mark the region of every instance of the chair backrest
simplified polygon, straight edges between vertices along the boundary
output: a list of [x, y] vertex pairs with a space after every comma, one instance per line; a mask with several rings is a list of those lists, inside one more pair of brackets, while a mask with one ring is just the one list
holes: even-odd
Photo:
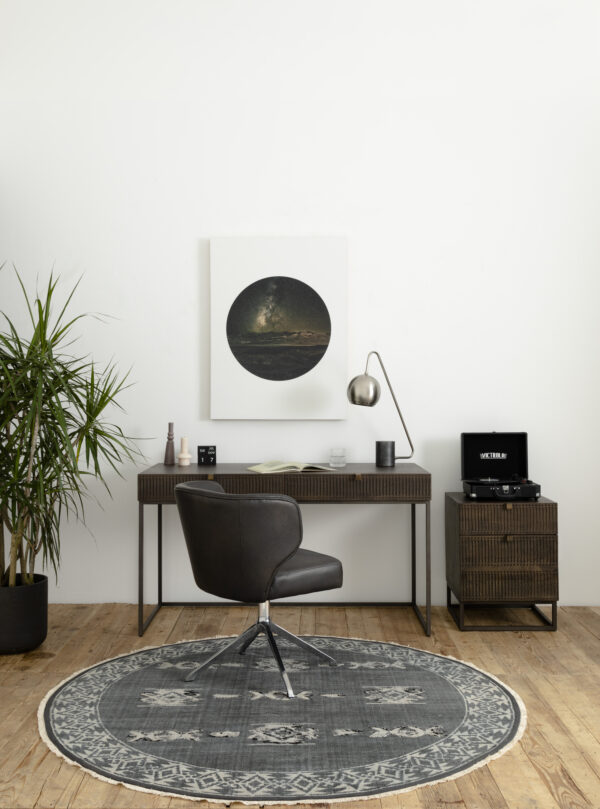
[[175, 495], [195, 581], [200, 589], [217, 596], [240, 601], [260, 603], [269, 600], [269, 589], [278, 567], [298, 549], [302, 540], [302, 524], [300, 510], [295, 500], [285, 495], [260, 494], [250, 495], [228, 495], [218, 483], [207, 481], [192, 481], [175, 486]]

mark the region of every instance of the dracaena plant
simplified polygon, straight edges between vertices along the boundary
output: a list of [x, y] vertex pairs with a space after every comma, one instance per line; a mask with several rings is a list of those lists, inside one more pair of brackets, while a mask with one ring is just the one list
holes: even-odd
[[83, 519], [87, 484], [91, 478], [99, 479], [108, 488], [105, 473], [111, 470], [118, 472], [120, 465], [140, 454], [133, 440], [107, 418], [127, 384], [127, 374], [120, 376], [114, 364], [100, 368], [89, 356], [73, 354], [74, 330], [88, 314], [69, 316], [68, 311], [79, 282], [70, 290], [57, 312], [53, 312], [59, 278], [51, 276], [43, 293], [30, 297], [21, 278], [17, 273], [28, 317], [27, 336], [21, 335], [6, 311], [0, 336], [0, 586], [15, 586], [19, 572], [21, 584], [33, 584], [36, 557], [41, 554], [43, 563], [57, 571], [60, 559], [60, 521], [69, 514]]

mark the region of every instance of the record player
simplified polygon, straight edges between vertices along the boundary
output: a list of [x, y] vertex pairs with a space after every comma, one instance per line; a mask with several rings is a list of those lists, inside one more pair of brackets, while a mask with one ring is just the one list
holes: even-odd
[[537, 500], [541, 494], [541, 486], [528, 479], [527, 432], [510, 433], [490, 432], [488, 433], [461, 433], [461, 477], [463, 481], [463, 492], [472, 499]]

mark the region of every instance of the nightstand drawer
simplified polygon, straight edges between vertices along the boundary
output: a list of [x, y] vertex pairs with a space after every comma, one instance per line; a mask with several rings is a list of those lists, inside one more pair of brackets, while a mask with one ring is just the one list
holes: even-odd
[[540, 570], [511, 570], [499, 569], [492, 572], [488, 570], [475, 570], [463, 571], [460, 583], [454, 592], [459, 599], [465, 603], [473, 602], [477, 603], [538, 602], [550, 602], [558, 600], [558, 580], [556, 568]]
[[495, 535], [536, 534], [557, 534], [557, 503], [543, 499], [536, 502], [477, 502], [473, 503], [469, 502], [458, 505], [458, 528], [460, 535], [478, 535], [491, 534]]
[[499, 570], [507, 571], [549, 569], [556, 571], [558, 567], [558, 539], [556, 534], [552, 535], [513, 535], [487, 535], [477, 536], [465, 535], [460, 538], [460, 566], [462, 571], [478, 570], [493, 573]]

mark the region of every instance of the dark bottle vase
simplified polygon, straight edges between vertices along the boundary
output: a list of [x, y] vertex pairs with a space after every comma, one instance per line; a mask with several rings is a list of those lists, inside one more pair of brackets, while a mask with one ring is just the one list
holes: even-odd
[[0, 654], [13, 654], [26, 652], [35, 649], [43, 642], [47, 634], [48, 594], [48, 577], [40, 574], [34, 574], [34, 583], [30, 585], [22, 585], [18, 574], [16, 587], [0, 587]]

